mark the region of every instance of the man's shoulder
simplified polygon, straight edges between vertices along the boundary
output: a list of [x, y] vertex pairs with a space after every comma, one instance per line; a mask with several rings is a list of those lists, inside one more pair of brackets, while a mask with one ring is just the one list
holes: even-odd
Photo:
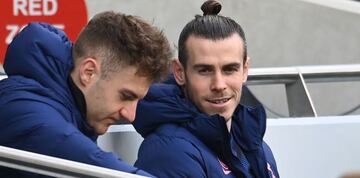
[[[0, 141], [1, 145], [10, 146], [20, 149], [31, 150], [42, 150], [42, 148], [49, 148], [48, 151], [38, 151], [41, 153], [48, 153], [46, 152], [53, 150], [55, 144], [61, 140], [66, 138], [72, 134], [81, 132], [77, 128], [67, 122], [57, 110], [47, 104], [36, 101], [26, 100], [15, 100], [4, 105], [0, 105], [0, 115], [2, 116], [0, 120]], [[44, 142], [48, 144], [48, 146], [44, 146]]]
[[18, 99], [16, 100], [12, 100], [4, 104], [0, 104], [0, 113], [1, 117], [0, 122], [2, 125], [6, 125], [9, 127], [11, 126], [18, 127], [14, 130], [21, 130], [21, 128], [25, 129], [30, 128], [38, 128], [36, 129], [52, 127], [50, 130], [56, 131], [57, 130], [61, 131], [61, 129], [55, 129], [61, 127], [61, 125], [68, 125], [64, 117], [64, 114], [59, 112], [54, 106], [52, 106], [48, 103], [43, 102], [40, 100], [32, 99], [34, 100], [26, 99]]
[[[203, 166], [204, 164], [202, 151], [198, 144], [194, 144], [194, 140], [192, 140], [193, 135], [188, 135], [189, 133], [187, 130], [175, 124], [165, 124], [160, 126], [156, 131], [147, 136], [141, 145], [139, 151], [138, 155], [138, 159], [134, 165], [157, 176], [162, 177], [190, 177], [195, 175], [197, 177], [203, 177]], [[190, 136], [187, 139], [186, 136]]]
[[19, 116], [24, 115], [30, 117], [28, 114], [45, 116], [49, 117], [48, 121], [55, 117], [71, 118], [71, 108], [75, 109], [72, 104], [70, 100], [66, 100], [64, 96], [60, 96], [52, 90], [42, 85], [35, 80], [21, 76], [11, 76], [0, 83], [0, 112], [4, 117], [4, 114], [7, 115]]
[[145, 98], [143, 99], [148, 100], [155, 100], [160, 98], [169, 97], [175, 96], [180, 94], [180, 88], [177, 86], [172, 84], [160, 83], [156, 83], [151, 85], [147, 94]]
[[149, 150], [164, 150], [159, 152], [162, 154], [166, 154], [163, 151], [167, 152], [188, 153], [199, 155], [206, 146], [195, 136], [185, 128], [178, 124], [164, 124], [159, 126], [155, 131], [147, 136], [142, 144], [140, 149]]
[[177, 141], [181, 140], [185, 142], [193, 142], [198, 139], [189, 131], [180, 124], [176, 123], [167, 123], [159, 126], [155, 131], [145, 138], [145, 140], [150, 139], [156, 140], [159, 139], [172, 139]]
[[41, 101], [52, 100], [56, 97], [53, 93], [55, 92], [50, 89], [42, 85], [37, 81], [31, 78], [26, 77], [19, 75], [15, 75], [13, 76], [9, 76], [5, 79], [0, 81], [0, 105], [5, 104], [3, 103], [10, 102], [16, 100]]
[[[224, 174], [222, 169], [224, 164], [219, 160], [218, 156], [199, 140], [185, 129], [174, 124], [162, 125], [161, 129], [153, 133], [146, 138], [142, 144], [139, 151], [138, 159], [135, 165], [136, 166], [160, 177], [206, 177], [210, 176], [219, 177], [225, 177], [228, 173]], [[163, 128], [167, 132], [173, 131], [173, 134], [162, 134]], [[234, 176], [229, 174], [228, 177], [232, 177]]]

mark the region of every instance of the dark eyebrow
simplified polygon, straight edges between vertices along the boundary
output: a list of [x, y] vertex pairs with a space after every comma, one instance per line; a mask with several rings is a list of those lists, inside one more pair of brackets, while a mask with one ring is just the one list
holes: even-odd
[[240, 68], [241, 67], [241, 63], [235, 62], [233, 63], [227, 64], [222, 67], [223, 68]]
[[[234, 63], [230, 63], [223, 66], [222, 68], [239, 68], [241, 67], [241, 63], [237, 62], [232, 62]], [[212, 65], [204, 64], [196, 64], [192, 67], [195, 69], [211, 68], [213, 68], [213, 66]]]
[[134, 100], [139, 98], [139, 96], [130, 90], [126, 89], [121, 89], [123, 90], [119, 90], [119, 93], [123, 96], [121, 97], [125, 97], [124, 99], [130, 100]]
[[195, 64], [193, 67], [193, 69], [196, 69], [194, 70], [198, 69], [209, 68], [213, 68], [213, 66], [212, 65], [204, 64]]

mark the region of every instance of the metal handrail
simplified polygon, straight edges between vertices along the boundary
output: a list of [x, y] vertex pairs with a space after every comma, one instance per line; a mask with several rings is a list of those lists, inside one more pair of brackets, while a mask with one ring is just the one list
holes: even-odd
[[247, 84], [251, 85], [264, 84], [283, 84], [295, 82], [298, 78], [300, 72], [302, 74], [307, 83], [332, 82], [355, 81], [360, 81], [360, 64], [349, 64], [347, 65], [335, 65], [313, 66], [289, 67], [262, 68], [254, 68], [249, 70], [248, 80]]
[[[314, 105], [306, 83], [334, 82], [356, 81], [360, 81], [360, 64], [349, 64], [347, 65], [338, 65], [316, 66], [287, 67], [267, 68], [256, 68], [249, 71], [247, 85], [285, 84], [285, 86], [289, 112], [290, 117], [317, 117], [316, 107]], [[250, 103], [256, 103], [257, 99], [251, 92], [248, 92], [247, 96], [242, 96]]]
[[[260, 68], [253, 68], [249, 69], [249, 74], [247, 84], [251, 85], [256, 84], [282, 84], [294, 82], [297, 78], [300, 71], [307, 83], [320, 82], [327, 82], [350, 81], [360, 81], [360, 64], [347, 64], [345, 65], [333, 65], [311, 66], [287, 67]], [[0, 80], [6, 78], [7, 76], [0, 73]]]
[[30, 152], [7, 147], [0, 146], [0, 166], [3, 166], [21, 170], [54, 177], [78, 178], [80, 177], [97, 178], [101, 178], [105, 177], [110, 178], [144, 178], [144, 176], [137, 175], [128, 173], [106, 168], [96, 166], [73, 161], [63, 159], [45, 155]]

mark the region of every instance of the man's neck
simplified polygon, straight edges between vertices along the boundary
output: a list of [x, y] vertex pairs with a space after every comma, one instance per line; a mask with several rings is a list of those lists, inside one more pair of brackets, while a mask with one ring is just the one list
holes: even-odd
[[229, 133], [231, 129], [231, 124], [232, 118], [228, 118], [230, 119], [226, 120], [226, 125], [228, 129]]

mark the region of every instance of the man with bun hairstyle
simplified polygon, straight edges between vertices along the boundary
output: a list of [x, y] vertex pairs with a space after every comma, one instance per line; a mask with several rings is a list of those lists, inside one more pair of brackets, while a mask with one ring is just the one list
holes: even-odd
[[[151, 176], [151, 175], [122, 161], [112, 153], [105, 152], [96, 145], [97, 136], [105, 133], [110, 125], [114, 124], [120, 120], [131, 122], [135, 119], [136, 107], [139, 100], [145, 96], [151, 83], [167, 76], [169, 62], [171, 58], [171, 52], [169, 44], [163, 33], [138, 17], [112, 12], [103, 12], [94, 16], [84, 28], [73, 46], [63, 31], [45, 23], [31, 23], [16, 36], [8, 48], [5, 59], [4, 68], [8, 78], [0, 81], [0, 145], [56, 157], [141, 175]], [[33, 174], [3, 167], [0, 167], [0, 177], [38, 177]]]
[[247, 80], [249, 65], [249, 58], [247, 54], [245, 35], [240, 25], [230, 18], [218, 15], [222, 7], [217, 1], [209, 0], [204, 3], [201, 8], [204, 13], [202, 17], [198, 15], [184, 27], [180, 35], [178, 46], [179, 50], [178, 59], [172, 62], [173, 77], [164, 83], [152, 85], [146, 97], [139, 102], [137, 115], [134, 124], [135, 128], [145, 139], [141, 145], [135, 166], [147, 171], [159, 177], [191, 177], [195, 178], [206, 177], [275, 178], [279, 177], [274, 157], [268, 145], [263, 141], [266, 125], [266, 117], [264, 109], [261, 105], [253, 108], [241, 105], [240, 100], [243, 83]]

